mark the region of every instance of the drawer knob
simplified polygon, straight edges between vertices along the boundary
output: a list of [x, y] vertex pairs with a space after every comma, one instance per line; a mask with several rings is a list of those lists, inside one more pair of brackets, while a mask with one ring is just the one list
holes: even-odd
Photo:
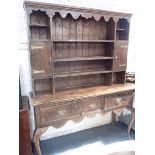
[[64, 116], [65, 110], [61, 110], [57, 112], [59, 113], [58, 114], [62, 116], [63, 114]]

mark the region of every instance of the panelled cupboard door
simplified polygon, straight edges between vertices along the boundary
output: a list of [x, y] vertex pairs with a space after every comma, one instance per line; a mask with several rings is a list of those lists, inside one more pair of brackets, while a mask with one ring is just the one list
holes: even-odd
[[128, 42], [126, 41], [122, 41], [120, 42], [116, 42], [115, 45], [114, 54], [113, 69], [115, 71], [121, 71], [126, 70], [127, 62], [127, 56]]
[[32, 77], [34, 78], [47, 77], [52, 75], [52, 69], [51, 58], [52, 60], [51, 51], [51, 43], [49, 42], [41, 42], [37, 41], [39, 42], [33, 42], [30, 44], [31, 56], [31, 63]]

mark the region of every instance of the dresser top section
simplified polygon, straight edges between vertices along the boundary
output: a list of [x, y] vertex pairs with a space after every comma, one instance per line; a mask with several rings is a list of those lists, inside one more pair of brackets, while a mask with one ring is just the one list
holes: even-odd
[[46, 13], [50, 16], [52, 16], [56, 13], [54, 12], [59, 12], [64, 19], [68, 13], [72, 14], [73, 18], [76, 19], [81, 15], [83, 17], [87, 18], [91, 18], [92, 16], [97, 20], [98, 20], [104, 15], [105, 20], [109, 20], [110, 17], [114, 17], [112, 18], [117, 21], [120, 18], [125, 18], [129, 21], [132, 15], [131, 13], [115, 12], [111, 11], [107, 11], [99, 9], [95, 9], [89, 8], [79, 7], [64, 5], [48, 3], [40, 2], [28, 1], [24, 1], [24, 7], [25, 7], [28, 14], [32, 13], [32, 10], [37, 10], [46, 11]]
[[84, 88], [72, 90], [67, 90], [62, 92], [58, 92], [54, 95], [44, 95], [33, 98], [32, 97], [32, 102], [33, 106], [38, 106], [47, 103], [51, 104], [56, 102], [67, 101], [73, 100], [86, 98], [99, 96], [103, 95], [107, 95], [117, 93], [129, 91], [131, 91], [135, 89], [135, 85], [133, 84], [115, 84], [111, 86], [97, 86], [89, 88]]

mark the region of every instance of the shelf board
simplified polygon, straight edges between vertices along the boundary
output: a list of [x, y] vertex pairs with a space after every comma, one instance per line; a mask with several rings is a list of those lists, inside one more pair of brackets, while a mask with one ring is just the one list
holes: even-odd
[[87, 71], [79, 72], [73, 72], [59, 73], [54, 73], [54, 77], [65, 77], [74, 76], [87, 75], [95, 74], [108, 73], [112, 73], [112, 70], [106, 70], [108, 71], [99, 70], [95, 71], [85, 70]]
[[89, 43], [98, 42], [96, 43], [100, 42], [98, 43], [102, 42], [100, 43], [105, 42], [114, 42], [114, 40], [53, 40], [53, 42], [59, 42], [57, 43], [62, 42], [84, 42], [88, 43], [91, 42]]
[[47, 41], [48, 42], [52, 40], [50, 39], [32, 39], [29, 41], [34, 42], [38, 42]]
[[33, 81], [34, 80], [38, 80], [51, 79], [54, 77], [50, 76], [44, 76], [36, 77], [32, 76]]
[[31, 24], [28, 26], [33, 27], [49, 27], [49, 25], [41, 24]]
[[121, 29], [116, 29], [116, 31], [125, 31], [127, 29], [119, 28]]
[[99, 56], [94, 56], [92, 57], [77, 57], [65, 58], [55, 59], [54, 62], [58, 62], [71, 61], [78, 61], [91, 60], [102, 60], [113, 59], [113, 57]]

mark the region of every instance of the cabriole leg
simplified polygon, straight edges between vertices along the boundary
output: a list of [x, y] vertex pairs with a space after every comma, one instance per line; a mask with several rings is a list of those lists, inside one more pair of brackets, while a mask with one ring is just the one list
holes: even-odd
[[42, 155], [40, 147], [40, 139], [41, 135], [47, 131], [48, 127], [44, 128], [40, 128], [36, 130], [34, 136], [33, 140], [35, 145], [36, 150], [38, 155]]

